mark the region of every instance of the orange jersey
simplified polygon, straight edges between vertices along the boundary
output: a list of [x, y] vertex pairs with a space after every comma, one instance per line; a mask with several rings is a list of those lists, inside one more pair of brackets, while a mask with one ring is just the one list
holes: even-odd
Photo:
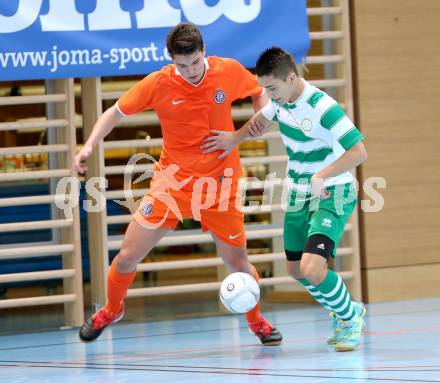
[[163, 146], [160, 161], [161, 167], [166, 167], [171, 164], [176, 164], [181, 168], [176, 175], [180, 180], [189, 176], [198, 177], [206, 176], [217, 177], [222, 176], [225, 168], [233, 168], [233, 178], [241, 177], [241, 167], [237, 147], [230, 155], [223, 159], [218, 159], [219, 151], [203, 155], [201, 147], [203, 143], [202, 139], [210, 135], [209, 130], [235, 131], [231, 116], [231, 103], [236, 100], [252, 96], [262, 96], [263, 90], [259, 85], [256, 78], [239, 63], [233, 59], [211, 56], [205, 60], [205, 75], [199, 84], [195, 85], [184, 79], [173, 64], [167, 65], [159, 71], [152, 73], [136, 84], [118, 100], [117, 105], [120, 112], [125, 115], [132, 115], [148, 109], [155, 110], [160, 121], [163, 137]]

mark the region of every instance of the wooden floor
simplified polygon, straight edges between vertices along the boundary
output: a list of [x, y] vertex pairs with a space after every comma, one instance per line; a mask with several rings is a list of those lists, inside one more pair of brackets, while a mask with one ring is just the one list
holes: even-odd
[[123, 321], [107, 329], [97, 342], [83, 345], [78, 339], [76, 330], [71, 330], [2, 336], [0, 340], [0, 381], [21, 383], [34, 382], [80, 383], [85, 382], [119, 383], [154, 382], [225, 382], [229, 383], [242, 382], [370, 382], [440, 382], [440, 299], [410, 301], [368, 305], [367, 328], [361, 348], [355, 352], [337, 353], [325, 342], [330, 330], [330, 324], [326, 312], [318, 306], [302, 308], [292, 305], [291, 309], [267, 312], [267, 317], [277, 326], [284, 336], [283, 345], [276, 347], [262, 347], [254, 336], [248, 332], [243, 317], [231, 315], [202, 318], [139, 323], [128, 323]]

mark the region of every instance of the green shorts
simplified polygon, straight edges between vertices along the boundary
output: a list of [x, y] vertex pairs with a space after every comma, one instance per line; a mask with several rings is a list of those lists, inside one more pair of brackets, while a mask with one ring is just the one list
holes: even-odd
[[316, 234], [321, 234], [330, 238], [335, 244], [333, 255], [334, 256], [338, 245], [341, 240], [348, 220], [357, 203], [357, 195], [352, 183], [342, 185], [338, 185], [327, 187], [327, 191], [331, 193], [328, 198], [320, 199], [315, 198], [311, 200], [302, 193], [292, 192], [289, 205], [286, 212], [284, 222], [284, 243], [285, 249], [294, 252], [303, 251], [309, 236]]

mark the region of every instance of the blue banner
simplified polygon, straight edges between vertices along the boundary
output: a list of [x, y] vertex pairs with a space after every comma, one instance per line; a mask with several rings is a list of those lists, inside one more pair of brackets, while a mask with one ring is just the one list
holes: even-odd
[[0, 80], [41, 79], [77, 77], [114, 76], [137, 74], [147, 74], [172, 61], [166, 49], [166, 35], [173, 26], [182, 21], [191, 21], [200, 27], [206, 45], [207, 55], [216, 55], [235, 58], [247, 67], [253, 67], [258, 56], [265, 49], [272, 46], [280, 46], [292, 52], [299, 63], [303, 61], [310, 46], [305, 0], [69, 0], [1, 0], [0, 5]]

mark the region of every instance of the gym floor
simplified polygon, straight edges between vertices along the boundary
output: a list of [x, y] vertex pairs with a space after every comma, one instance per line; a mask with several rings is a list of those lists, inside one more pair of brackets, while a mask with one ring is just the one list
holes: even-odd
[[243, 316], [228, 315], [211, 317], [136, 323], [120, 322], [107, 329], [96, 342], [89, 344], [80, 343], [76, 330], [65, 330], [0, 336], [0, 381], [13, 383], [44, 382], [80, 383], [85, 382], [121, 383], [152, 382], [229, 382], [304, 382], [440, 382], [440, 351], [438, 346], [440, 337], [440, 299], [368, 304], [366, 333], [361, 348], [355, 352], [337, 353], [325, 342], [330, 330], [330, 323], [326, 311], [315, 305], [298, 307], [293, 304], [291, 309], [266, 312], [267, 318], [275, 324], [284, 336], [283, 345], [275, 347], [263, 347], [255, 337], [249, 333]]

